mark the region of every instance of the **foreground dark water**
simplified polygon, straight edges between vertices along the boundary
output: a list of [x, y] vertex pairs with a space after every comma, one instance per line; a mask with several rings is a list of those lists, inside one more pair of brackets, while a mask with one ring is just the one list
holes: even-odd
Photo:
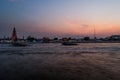
[[8, 44], [0, 44], [0, 80], [120, 80], [120, 43], [81, 43], [77, 46], [63, 46], [60, 44], [54, 44], [50, 43], [52, 44], [31, 44], [30, 46], [24, 47], [14, 47]]

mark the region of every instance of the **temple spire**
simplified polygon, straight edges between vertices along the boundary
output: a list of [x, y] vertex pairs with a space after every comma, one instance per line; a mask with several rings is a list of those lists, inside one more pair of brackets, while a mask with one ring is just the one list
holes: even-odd
[[14, 26], [13, 30], [11, 39], [15, 41], [17, 40], [17, 36], [16, 29]]

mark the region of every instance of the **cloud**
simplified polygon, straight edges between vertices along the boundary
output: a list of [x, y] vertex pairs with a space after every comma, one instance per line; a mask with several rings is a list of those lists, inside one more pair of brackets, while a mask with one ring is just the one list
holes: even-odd
[[88, 24], [79, 20], [70, 20], [69, 22], [69, 20], [65, 22], [65, 25], [69, 27], [80, 28], [85, 28], [85, 29], [90, 27], [92, 26]]
[[25, 0], [8, 0], [11, 2], [23, 1]]
[[83, 24], [80, 26], [85, 28], [90, 26], [87, 24]]
[[8, 1], [15, 2], [19, 0], [17, 0], [10, 0]]

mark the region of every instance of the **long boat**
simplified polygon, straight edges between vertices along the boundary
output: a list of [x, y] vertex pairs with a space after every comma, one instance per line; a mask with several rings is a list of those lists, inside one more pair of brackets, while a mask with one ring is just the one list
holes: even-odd
[[27, 46], [27, 43], [24, 41], [15, 41], [11, 43], [13, 44], [11, 45], [16, 46]]
[[77, 45], [77, 43], [75, 42], [71, 42], [67, 41], [69, 42], [63, 42], [62, 45], [67, 45], [65, 46], [73, 45]]

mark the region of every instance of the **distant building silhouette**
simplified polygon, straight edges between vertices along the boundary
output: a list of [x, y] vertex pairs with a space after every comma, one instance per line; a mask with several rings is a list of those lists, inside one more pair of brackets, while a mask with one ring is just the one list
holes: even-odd
[[111, 37], [110, 35], [110, 40], [120, 40], [120, 35], [112, 35]]
[[28, 36], [27, 39], [28, 42], [32, 42], [36, 40], [34, 37], [30, 36]]
[[49, 43], [50, 41], [51, 40], [47, 37], [43, 37], [42, 40], [43, 43]]
[[13, 29], [11, 40], [16, 41], [17, 39], [17, 35], [15, 27]]

